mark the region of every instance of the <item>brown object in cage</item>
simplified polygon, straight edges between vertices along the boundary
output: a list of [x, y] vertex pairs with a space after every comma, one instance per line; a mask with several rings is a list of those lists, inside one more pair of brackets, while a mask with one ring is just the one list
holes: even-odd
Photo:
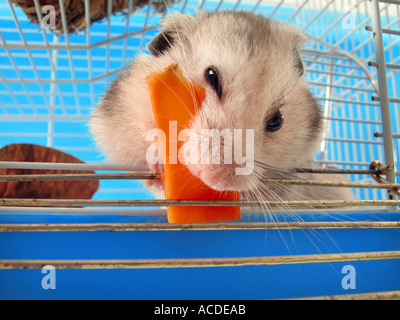
[[[47, 199], [91, 199], [93, 195], [98, 189], [99, 185], [99, 181], [95, 180], [76, 180], [74, 181], [27, 181], [5, 182], [0, 182], [0, 198], [24, 198]], [[84, 163], [75, 157], [66, 153], [50, 148], [38, 145], [28, 144], [10, 144], [0, 150], [0, 161], [12, 161], [66, 163]], [[92, 171], [53, 170], [33, 169], [0, 169], [0, 175], [40, 174], [83, 173], [95, 173]]]
[[[67, 25], [66, 27], [69, 34], [86, 28], [85, 5], [85, 0], [64, 0], [65, 13]], [[112, 5], [111, 14], [113, 15], [119, 12], [129, 16], [130, 15], [139, 8], [143, 7], [149, 3], [149, 0], [132, 0], [132, 10], [128, 13], [129, 0], [112, 0]], [[89, 0], [90, 6], [90, 24], [102, 20], [108, 16], [108, 0]], [[23, 10], [27, 16], [33, 23], [40, 25], [34, 0], [10, 0], [13, 2]], [[49, 5], [53, 6], [56, 14], [55, 21], [55, 28], [53, 31], [56, 33], [64, 33], [59, 0], [39, 0], [40, 12], [44, 6]], [[170, 4], [174, 4], [175, 0], [153, 0], [152, 5], [156, 12], [165, 12]]]

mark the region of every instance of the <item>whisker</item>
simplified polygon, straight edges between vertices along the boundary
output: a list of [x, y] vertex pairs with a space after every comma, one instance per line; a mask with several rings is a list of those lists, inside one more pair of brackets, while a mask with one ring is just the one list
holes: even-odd
[[[320, 236], [316, 230], [315, 230], [309, 229], [311, 230], [302, 230], [305, 235], [313, 245], [320, 253], [322, 252], [318, 246], [311, 238], [308, 234], [309, 231], [311, 235], [313, 235], [315, 239], [327, 249], [328, 249], [327, 245], [320, 238]], [[288, 213], [296, 220], [300, 221], [304, 221], [299, 214], [295, 212], [293, 208], [283, 205], [285, 206], [282, 206], [286, 208]], [[272, 190], [267, 190], [269, 189], [265, 187], [267, 186], [262, 186], [263, 191], [268, 193], [269, 194], [275, 194], [274, 198], [279, 200], [277, 201], [282, 201], [282, 199]], [[326, 230], [322, 230], [330, 240], [339, 251], [340, 251], [340, 249], [336, 243]], [[293, 243], [295, 244], [294, 237], [292, 236]], [[285, 215], [281, 215], [285, 220], [286, 221]]]

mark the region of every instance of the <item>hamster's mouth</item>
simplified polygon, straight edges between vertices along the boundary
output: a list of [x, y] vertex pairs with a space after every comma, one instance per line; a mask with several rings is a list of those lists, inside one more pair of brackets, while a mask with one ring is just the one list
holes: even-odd
[[[149, 188], [152, 187], [162, 190], [163, 188], [162, 180], [160, 179], [151, 179], [147, 180], [144, 180], [143, 182], [145, 186]], [[159, 174], [163, 172], [164, 170], [163, 166], [162, 165], [157, 163], [158, 164], [152, 165], [149, 164], [149, 168], [152, 173]]]
[[223, 165], [188, 165], [188, 168], [191, 173], [200, 179], [209, 187], [217, 191], [245, 191], [254, 188], [254, 184], [251, 184], [249, 176], [236, 175], [235, 170], [235, 166]]

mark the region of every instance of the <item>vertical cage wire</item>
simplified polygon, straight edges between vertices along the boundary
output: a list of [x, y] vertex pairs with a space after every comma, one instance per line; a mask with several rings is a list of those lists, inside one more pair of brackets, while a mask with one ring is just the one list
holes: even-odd
[[[374, 34], [375, 51], [377, 67], [379, 91], [379, 97], [372, 97], [376, 100], [379, 100], [382, 119], [382, 127], [383, 131], [382, 135], [384, 143], [385, 158], [386, 164], [395, 164], [395, 153], [394, 149], [392, 125], [389, 101], [389, 97], [387, 81], [386, 64], [384, 53], [384, 47], [382, 37], [383, 33], [380, 16], [379, 1], [375, 0], [371, 1], [372, 11], [372, 30]], [[396, 168], [394, 165], [393, 171], [388, 172], [387, 177], [388, 180], [394, 183], [396, 180], [395, 176], [396, 174]], [[389, 198], [393, 199], [396, 196], [392, 193], [389, 193]]]

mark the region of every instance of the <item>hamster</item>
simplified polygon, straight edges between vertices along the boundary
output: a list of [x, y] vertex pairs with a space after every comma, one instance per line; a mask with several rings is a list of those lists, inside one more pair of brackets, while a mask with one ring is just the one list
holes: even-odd
[[[199, 112], [194, 117], [188, 129], [200, 135], [202, 129], [232, 130], [251, 130], [253, 137], [252, 155], [254, 167], [248, 174], [235, 174], [235, 169], [244, 166], [234, 163], [213, 163], [187, 163], [188, 169], [210, 187], [216, 190], [239, 190], [245, 200], [256, 195], [266, 200], [329, 200], [333, 199], [348, 200], [354, 197], [349, 189], [339, 188], [268, 184], [260, 182], [260, 178], [289, 178], [345, 181], [344, 176], [337, 175], [300, 174], [293, 172], [292, 168], [315, 168], [319, 166], [312, 160], [322, 136], [322, 115], [318, 104], [311, 94], [303, 77], [304, 69], [299, 46], [307, 40], [302, 31], [293, 26], [245, 11], [222, 11], [217, 12], [199, 12], [194, 15], [171, 14], [161, 25], [161, 31], [147, 46], [151, 55], [141, 54], [117, 77], [93, 112], [90, 128], [95, 140], [111, 162], [131, 166], [132, 170], [160, 172], [163, 165], [149, 165], [146, 159], [146, 151], [151, 144], [146, 135], [155, 125], [146, 78], [150, 73], [162, 70], [170, 64], [177, 64], [186, 78], [195, 86], [205, 88], [206, 94]], [[148, 181], [144, 183], [158, 196], [163, 197], [161, 181]], [[225, 138], [224, 147], [247, 150], [244, 136], [241, 142], [229, 145]], [[199, 153], [205, 148], [204, 144], [198, 143]]]

